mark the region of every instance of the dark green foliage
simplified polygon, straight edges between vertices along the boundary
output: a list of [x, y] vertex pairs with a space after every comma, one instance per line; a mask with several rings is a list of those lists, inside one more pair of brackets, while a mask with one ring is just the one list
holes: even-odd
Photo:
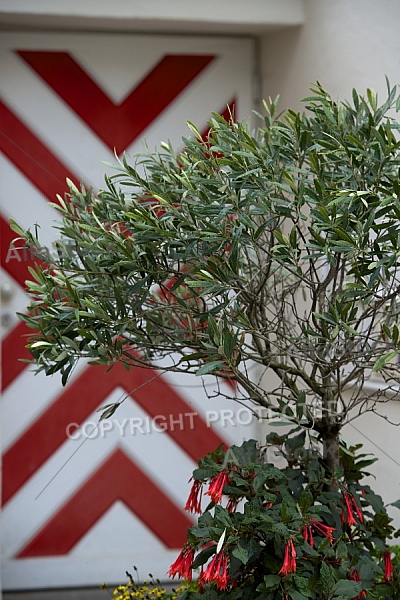
[[[245, 442], [241, 447], [232, 446], [226, 453], [210, 455], [199, 461], [199, 467], [193, 474], [195, 480], [206, 484], [222, 473], [226, 473], [227, 481], [223, 489], [226, 500], [211, 503], [199, 517], [197, 524], [188, 531], [188, 541], [197, 553], [192, 568], [198, 569], [209, 562], [216, 553], [221, 552], [229, 555], [228, 584], [220, 590], [215, 582], [204, 583], [204, 572], [200, 577], [200, 589], [189, 594], [192, 600], [205, 600], [205, 593], [217, 592], [218, 598], [251, 600], [310, 599], [326, 600], [331, 599], [378, 598], [387, 600], [400, 597], [399, 561], [393, 560], [393, 574], [386, 569], [384, 558], [388, 540], [392, 537], [393, 528], [381, 498], [362, 482], [365, 467], [371, 463], [366, 457], [356, 458], [355, 449], [341, 445], [341, 466], [337, 490], [327, 491], [330, 478], [319, 455], [314, 451], [309, 453], [305, 460], [293, 460], [292, 465], [280, 470], [265, 461], [268, 444], [260, 449], [254, 441]], [[285, 548], [290, 539], [295, 547], [295, 567], [284, 570]], [[291, 454], [292, 439], [290, 434], [287, 441], [279, 447], [285, 457]], [[351, 516], [345, 500], [346, 493], [351, 500]], [[354, 502], [360, 507], [357, 514]], [[239, 507], [232, 507], [240, 500]]]

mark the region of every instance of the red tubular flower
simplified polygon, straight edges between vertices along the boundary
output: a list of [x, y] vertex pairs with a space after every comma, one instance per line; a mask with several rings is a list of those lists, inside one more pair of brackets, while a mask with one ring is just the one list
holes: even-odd
[[389, 582], [391, 578], [392, 580], [393, 574], [393, 567], [392, 563], [390, 550], [386, 550], [384, 554], [384, 578], [386, 582]]
[[355, 500], [354, 496], [351, 496], [352, 504], [361, 523], [362, 521], [363, 523], [363, 515]]
[[311, 547], [314, 547], [314, 540], [311, 525], [305, 525], [302, 532], [304, 540], [309, 543]]
[[296, 560], [296, 550], [293, 543], [293, 539], [289, 539], [285, 546], [284, 557], [284, 561], [281, 569], [278, 574], [287, 575], [290, 573], [295, 572], [297, 567]]
[[223, 469], [218, 475], [216, 475], [211, 479], [208, 491], [207, 490], [206, 495], [209, 495], [214, 503], [216, 504], [221, 501], [222, 496], [224, 487], [228, 482], [227, 469]]
[[182, 579], [187, 579], [188, 582], [191, 582], [192, 578], [192, 566], [194, 559], [194, 550], [189, 544], [185, 544], [185, 545], [181, 552], [174, 563], [171, 566], [168, 572], [169, 577], [174, 578], [176, 574]]
[[332, 543], [333, 539], [333, 533], [336, 529], [334, 527], [330, 527], [320, 522], [313, 518], [312, 519], [311, 517], [310, 522], [313, 528], [320, 533], [325, 537], [329, 538], [330, 543]]
[[[353, 506], [354, 500], [352, 496], [352, 495], [345, 491], [344, 496], [344, 501], [346, 506], [347, 512], [347, 522], [348, 526], [357, 525], [357, 523], [354, 517], [353, 510]], [[343, 510], [342, 513], [341, 517], [342, 523], [346, 523], [345, 514]]]
[[228, 555], [223, 552], [214, 555], [206, 570], [201, 574], [200, 579], [200, 583], [201, 587], [205, 583], [210, 583], [214, 582], [219, 590], [226, 590], [228, 586], [229, 577], [227, 572], [229, 563], [229, 559]]
[[[357, 570], [356, 569], [352, 569], [352, 571], [350, 575], [348, 575], [348, 579], [352, 580], [353, 581], [359, 582], [361, 581], [360, 576]], [[364, 597], [367, 597], [367, 594], [365, 590], [363, 590], [357, 596], [353, 598], [353, 600], [357, 600]]]
[[190, 512], [195, 513], [201, 514], [202, 482], [197, 480], [193, 480], [193, 482], [189, 496], [185, 506], [185, 510]]
[[234, 512], [238, 504], [239, 500], [236, 498], [229, 498], [229, 500], [226, 506], [226, 508], [230, 513]]

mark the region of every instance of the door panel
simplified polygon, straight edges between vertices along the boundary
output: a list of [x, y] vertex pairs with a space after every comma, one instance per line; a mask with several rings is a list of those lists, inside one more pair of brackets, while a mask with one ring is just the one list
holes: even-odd
[[[103, 185], [104, 161], [115, 162], [114, 149], [131, 155], [141, 150], [144, 137], [151, 149], [167, 138], [179, 149], [182, 135], [189, 135], [185, 120], [191, 120], [206, 131], [210, 111], [225, 112], [227, 105], [235, 105], [235, 115], [242, 119], [251, 113], [252, 41], [243, 39], [91, 34], [4, 33], [1, 42], [1, 169], [0, 198], [2, 245], [1, 305], [3, 390], [2, 405], [3, 494], [2, 525], [3, 588], [16, 589], [95, 585], [105, 581], [119, 581], [134, 564], [143, 578], [150, 572], [162, 579], [181, 546], [192, 517], [183, 511], [189, 489], [187, 483], [197, 458], [221, 443], [239, 442], [255, 435], [255, 423], [244, 413], [233, 412], [235, 406], [223, 399], [208, 401], [197, 378], [171, 375], [152, 380], [153, 374], [138, 368], [127, 372], [118, 366], [105, 376], [100, 368], [80, 364], [66, 388], [62, 388], [58, 377], [35, 376], [18, 358], [25, 356], [23, 328], [13, 313], [24, 310], [27, 302], [23, 287], [32, 257], [21, 249], [10, 251], [9, 243], [15, 236], [7, 224], [10, 216], [27, 228], [39, 222], [41, 242], [49, 249], [56, 233], [50, 228], [57, 214], [47, 203], [66, 191], [65, 177], [99, 188]], [[97, 407], [117, 400], [125, 393], [129, 396], [112, 421], [98, 425]], [[223, 393], [234, 395], [235, 391], [223, 383]], [[211, 378], [205, 384], [215, 387]]]

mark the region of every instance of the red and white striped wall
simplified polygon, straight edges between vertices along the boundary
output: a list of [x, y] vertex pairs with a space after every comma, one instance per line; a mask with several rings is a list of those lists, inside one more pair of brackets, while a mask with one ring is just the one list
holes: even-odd
[[[2, 582], [5, 590], [92, 585], [123, 580], [125, 572], [136, 565], [142, 578], [150, 572], [162, 579], [181, 546], [193, 518], [182, 510], [189, 490], [187, 482], [198, 457], [222, 443], [230, 443], [254, 436], [256, 426], [247, 413], [222, 398], [207, 399], [200, 381], [194, 377], [172, 375], [154, 378], [155, 373], [140, 369], [125, 370], [117, 366], [106, 375], [101, 368], [79, 365], [70, 383], [63, 389], [58, 377], [35, 376], [19, 358], [28, 358], [24, 345], [25, 327], [15, 318], [15, 312], [25, 310], [27, 303], [24, 286], [31, 257], [8, 249], [14, 235], [7, 222], [11, 216], [26, 228], [39, 223], [42, 243], [50, 248], [56, 233], [50, 228], [57, 214], [47, 203], [66, 190], [65, 177], [99, 188], [103, 185], [104, 161], [115, 162], [114, 152], [132, 154], [141, 150], [144, 137], [151, 149], [169, 138], [178, 150], [182, 135], [188, 135], [187, 119], [206, 129], [210, 111], [224, 111], [234, 103], [237, 118], [246, 118], [251, 114], [252, 41], [244, 39], [201, 37], [173, 37], [123, 34], [3, 33], [0, 43], [0, 178], [2, 374]], [[118, 400], [125, 393], [127, 399], [111, 421], [96, 427], [99, 406]], [[235, 392], [222, 384], [225, 395]], [[216, 388], [211, 378], [205, 385]]]

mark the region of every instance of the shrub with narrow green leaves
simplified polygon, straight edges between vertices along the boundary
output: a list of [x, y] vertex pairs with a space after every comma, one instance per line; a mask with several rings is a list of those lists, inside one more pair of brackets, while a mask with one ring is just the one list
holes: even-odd
[[[152, 367], [161, 357], [164, 370], [229, 378], [238, 382], [238, 400], [248, 400], [318, 434], [324, 445], [326, 464], [333, 474], [339, 466], [339, 432], [350, 416], [372, 410], [378, 413], [383, 402], [398, 398], [399, 370], [395, 360], [400, 348], [399, 324], [400, 260], [400, 159], [399, 124], [392, 118], [400, 104], [396, 89], [388, 86], [388, 97], [381, 105], [372, 89], [363, 97], [354, 90], [352, 102], [337, 102], [317, 83], [305, 103], [308, 112], [276, 114], [276, 102], [267, 103], [258, 129], [252, 133], [247, 125], [213, 115], [206, 140], [190, 122], [192, 136], [184, 139], [184, 148], [179, 155], [166, 143], [158, 151], [120, 160], [115, 174], [106, 178], [107, 188], [98, 194], [70, 185], [70, 195], [56, 204], [62, 221], [58, 227], [60, 236], [53, 254], [41, 248], [34, 231], [24, 231], [14, 222], [13, 227], [43, 262], [37, 265], [28, 284], [31, 300], [29, 316], [19, 315], [33, 330], [29, 347], [37, 368], [50, 375], [59, 371], [65, 384], [77, 360], [84, 357], [96, 364]], [[372, 391], [364, 385], [374, 371], [380, 374], [381, 388]], [[107, 418], [119, 406], [115, 403], [102, 414]]]

